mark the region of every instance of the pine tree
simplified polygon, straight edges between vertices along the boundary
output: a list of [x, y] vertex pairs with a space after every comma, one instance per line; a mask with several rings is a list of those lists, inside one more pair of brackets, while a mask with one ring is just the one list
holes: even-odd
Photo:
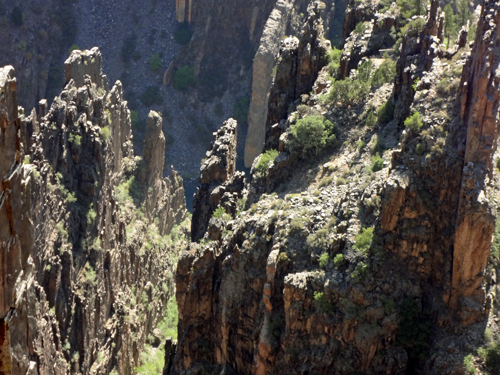
[[444, 28], [444, 32], [445, 36], [447, 39], [447, 44], [446, 48], [449, 48], [450, 40], [454, 34], [455, 32], [456, 25], [455, 24], [455, 18], [453, 10], [450, 4], [449, 3], [445, 6], [444, 11], [445, 15]]
[[457, 0], [456, 5], [456, 9], [457, 7], [458, 14], [456, 17], [456, 21], [458, 28], [465, 26], [470, 17], [469, 0]]

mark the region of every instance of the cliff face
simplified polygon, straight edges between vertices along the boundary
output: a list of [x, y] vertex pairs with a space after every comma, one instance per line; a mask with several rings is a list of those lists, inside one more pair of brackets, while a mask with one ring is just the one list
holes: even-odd
[[11, 67], [0, 70], [1, 90], [0, 109], [2, 165], [1, 211], [2, 245], [2, 277], [6, 277], [0, 288], [2, 298], [1, 327], [2, 354], [0, 372], [7, 374], [67, 374], [82, 373], [107, 374], [113, 371], [129, 375], [139, 363], [139, 355], [146, 338], [162, 318], [165, 303], [171, 297], [174, 287], [170, 277], [177, 250], [169, 244], [169, 232], [187, 217], [182, 180], [173, 169], [169, 177], [163, 178], [165, 138], [161, 132], [161, 117], [155, 112], [150, 113], [144, 146], [144, 159], [133, 156], [130, 112], [122, 96], [122, 87], [119, 81], [110, 90], [101, 71], [101, 56], [98, 49], [83, 52], [75, 50], [65, 63], [66, 85], [45, 116], [38, 120], [35, 111], [28, 117], [16, 105], [16, 82]]
[[[249, 109], [248, 120], [249, 127], [245, 141], [245, 166], [250, 168], [255, 158], [263, 151], [266, 138], [266, 125], [273, 124], [286, 117], [288, 107], [293, 101], [311, 90], [315, 77], [320, 69], [326, 64], [326, 52], [330, 47], [330, 42], [324, 39], [323, 19], [330, 19], [333, 5], [329, 2], [296, 0], [294, 1], [278, 1], [266, 23], [253, 64], [252, 96]], [[297, 22], [297, 12], [306, 8], [306, 17], [302, 20], [303, 12]], [[283, 41], [285, 33], [297, 38], [293, 40]], [[287, 77], [293, 78], [289, 83]]]
[[[498, 175], [493, 165], [498, 134], [496, 72], [498, 5], [492, 1], [484, 3], [472, 52], [461, 42], [447, 51], [439, 44], [439, 4], [433, 1], [419, 31], [403, 37], [394, 78], [371, 88], [363, 99], [347, 103], [343, 96], [331, 96], [335, 82], [326, 82], [326, 69], [321, 70], [313, 91], [298, 111], [288, 114], [271, 100], [269, 113], [277, 113], [278, 126], [269, 125], [266, 149], [279, 149], [278, 156], [255, 159], [241, 212], [223, 217], [203, 216], [209, 232], [199, 243], [192, 243], [180, 256], [176, 276], [179, 311], [179, 341], [170, 374], [232, 373], [243, 374], [356, 374], [464, 374], [464, 357], [483, 344], [482, 337], [486, 323], [498, 327], [488, 316], [496, 292], [487, 291], [482, 277], [487, 274], [487, 283], [495, 283], [496, 275], [485, 269], [491, 247], [496, 211]], [[321, 152], [312, 153], [296, 143], [298, 124], [310, 117], [309, 121], [330, 121], [335, 129], [336, 143], [325, 143]], [[282, 61], [277, 66], [275, 85], [297, 80], [297, 69], [288, 69], [297, 60], [294, 54], [303, 39], [288, 38], [281, 44]], [[366, 20], [369, 40], [384, 40], [387, 31], [384, 27], [375, 27], [380, 16], [370, 13]], [[377, 67], [390, 58], [380, 61], [378, 46], [362, 51]], [[341, 65], [339, 75], [354, 83], [359, 72], [351, 72], [350, 64]], [[363, 40], [351, 33], [345, 40], [350, 49], [349, 40]], [[294, 87], [284, 89], [279, 98], [294, 92]], [[372, 124], [367, 124], [370, 114], [376, 114]], [[290, 106], [291, 95], [282, 101]]]

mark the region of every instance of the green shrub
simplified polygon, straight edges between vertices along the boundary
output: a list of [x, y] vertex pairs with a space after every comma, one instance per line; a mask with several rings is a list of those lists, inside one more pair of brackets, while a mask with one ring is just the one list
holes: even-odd
[[240, 97], [233, 105], [233, 118], [237, 120], [239, 124], [246, 123], [248, 116], [249, 107], [250, 103], [250, 99], [247, 97]]
[[368, 267], [364, 262], [359, 262], [356, 266], [353, 272], [351, 273], [351, 277], [353, 280], [358, 282], [362, 280], [365, 275], [367, 271]]
[[194, 74], [194, 68], [188, 65], [185, 65], [177, 70], [174, 74], [173, 79], [173, 87], [178, 90], [183, 91], [187, 90], [190, 87], [194, 86], [196, 83], [196, 78]]
[[378, 108], [377, 112], [377, 116], [379, 120], [382, 124], [385, 124], [392, 120], [394, 116], [395, 105], [392, 99], [390, 99]]
[[423, 147], [422, 147], [421, 143], [418, 143], [416, 146], [416, 152], [418, 155], [422, 155], [423, 151]]
[[293, 150], [301, 150], [305, 154], [316, 154], [325, 148], [325, 146], [335, 141], [335, 135], [333, 134], [334, 128], [333, 124], [328, 120], [321, 116], [310, 116], [299, 120], [291, 126], [290, 132], [292, 136], [290, 147]]
[[297, 234], [302, 233], [303, 229], [304, 229], [305, 219], [304, 219], [300, 217], [293, 217], [290, 223], [290, 234]]
[[329, 261], [329, 254], [326, 252], [322, 254], [319, 259], [319, 265], [321, 269], [324, 269], [328, 263]]
[[319, 187], [323, 187], [331, 184], [334, 180], [335, 176], [331, 175], [333, 176], [327, 176], [322, 179], [319, 184]]
[[158, 72], [162, 66], [162, 63], [159, 54], [155, 53], [153, 53], [150, 58], [149, 62], [149, 66], [152, 71], [154, 72]]
[[258, 172], [262, 173], [266, 172], [270, 165], [278, 155], [279, 154], [277, 150], [276, 150], [270, 149], [272, 150], [267, 150], [261, 157], [255, 168]]
[[22, 11], [20, 7], [16, 6], [15, 6], [12, 11], [10, 17], [11, 22], [16, 26], [22, 26], [24, 16]]
[[356, 236], [355, 243], [353, 246], [355, 250], [364, 255], [368, 255], [368, 253], [374, 239], [374, 228], [362, 228], [362, 231]]
[[226, 213], [226, 209], [221, 206], [219, 206], [214, 212], [212, 216], [212, 217], [217, 218], [222, 218]]
[[357, 79], [346, 78], [346, 79], [337, 81], [333, 80], [330, 92], [328, 95], [328, 99], [334, 103], [339, 103], [342, 105], [351, 105], [359, 103], [365, 100], [366, 97], [370, 91], [370, 85], [369, 81], [364, 81]]
[[80, 49], [78, 45], [77, 44], [73, 44], [69, 49], [69, 54], [71, 54], [74, 50], [78, 50]]
[[335, 46], [333, 49], [328, 52], [328, 71], [330, 75], [330, 76], [335, 77], [337, 74], [340, 67], [340, 62], [341, 56], [343, 51], [338, 49]]
[[465, 357], [464, 356], [464, 361], [463, 361], [466, 372], [468, 375], [472, 375], [476, 374], [476, 370], [474, 366], [474, 362], [472, 354], [470, 354]]
[[375, 87], [379, 87], [386, 83], [389, 83], [393, 81], [396, 73], [396, 63], [389, 59], [386, 59], [373, 74], [371, 84]]
[[156, 105], [160, 105], [163, 103], [163, 99], [161, 95], [160, 90], [158, 86], [148, 86], [141, 96], [140, 101], [147, 107], [149, 107], [156, 104]]
[[92, 266], [88, 263], [86, 265], [86, 271], [85, 275], [86, 281], [90, 283], [91, 285], [96, 286], [97, 284], [97, 276], [95, 271]]
[[331, 314], [333, 311], [333, 306], [324, 294], [325, 293], [314, 291], [314, 303], [316, 307], [317, 308], [323, 312], [327, 314]]
[[491, 255], [496, 259], [498, 259], [500, 255], [500, 215], [499, 217], [496, 221], [493, 237], [491, 249]]
[[372, 110], [370, 110], [367, 116], [366, 121], [365, 123], [367, 127], [372, 128], [376, 123], [377, 122], [377, 118], [375, 114], [374, 114]]
[[102, 137], [105, 141], [108, 141], [110, 139], [111, 135], [111, 130], [108, 125], [104, 127], [100, 128], [100, 133]]
[[423, 125], [419, 112], [415, 112], [414, 114], [407, 118], [404, 122], [405, 127], [410, 129], [416, 132], [419, 132]]
[[367, 143], [362, 140], [361, 140], [356, 143], [357, 147], [357, 149], [360, 153], [363, 150], [366, 144]]
[[364, 34], [367, 28], [365, 23], [363, 22], [359, 22], [356, 26], [354, 30], [354, 33], [357, 34]]
[[415, 37], [419, 35], [423, 30], [425, 25], [425, 20], [422, 18], [418, 18], [414, 20], [410, 20], [401, 30], [402, 34], [408, 37]]
[[97, 215], [96, 211], [92, 208], [91, 207], [87, 213], [86, 217], [87, 219], [87, 223], [89, 224], [93, 223], [97, 216]]
[[188, 23], [184, 22], [178, 24], [175, 31], [174, 32], [174, 38], [176, 42], [182, 45], [187, 45], [190, 41], [192, 37], [192, 32]]
[[343, 265], [344, 261], [344, 257], [343, 254], [337, 254], [334, 258], [334, 264], [337, 268]]
[[[322, 228], [308, 236], [306, 241], [309, 246], [313, 248], [318, 248], [323, 249], [327, 248], [328, 244], [328, 239], [327, 241], [329, 230], [326, 228]], [[306, 199], [308, 198], [303, 197]]]
[[81, 144], [81, 137], [80, 135], [71, 133], [68, 138], [69, 142], [76, 146], [80, 146]]
[[56, 228], [61, 236], [64, 242], [68, 240], [68, 233], [65, 227], [64, 228], [64, 223], [65, 222], [61, 221], [56, 224]]
[[500, 339], [489, 344], [485, 347], [478, 349], [478, 355], [485, 360], [486, 366], [488, 370], [492, 373], [496, 374], [500, 373]]
[[383, 169], [383, 165], [384, 161], [382, 157], [377, 153], [378, 154], [373, 155], [371, 159], [372, 159], [372, 161], [371, 170], [374, 172], [381, 171], [379, 170]]

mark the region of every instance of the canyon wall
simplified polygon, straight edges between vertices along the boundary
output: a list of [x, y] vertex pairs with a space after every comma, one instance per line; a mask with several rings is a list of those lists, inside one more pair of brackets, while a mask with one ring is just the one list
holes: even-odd
[[2, 297], [1, 326], [2, 358], [0, 368], [1, 374], [68, 374], [83, 373], [106, 374], [112, 373], [131, 374], [139, 362], [139, 355], [146, 340], [163, 316], [165, 303], [172, 296], [174, 285], [171, 277], [177, 251], [168, 238], [173, 226], [179, 226], [187, 217], [182, 178], [172, 169], [169, 177], [163, 178], [165, 139], [161, 131], [161, 117], [153, 111], [149, 115], [144, 146], [144, 159], [133, 155], [130, 113], [124, 100], [120, 81], [110, 88], [101, 70], [101, 55], [97, 48], [90, 51], [74, 51], [65, 63], [66, 86], [45, 115], [39, 119], [34, 111], [27, 117], [17, 105], [16, 92], [17, 83], [11, 66], [0, 70], [1, 87], [0, 112], [2, 165], [1, 211], [3, 280], [0, 291]]
[[[347, 104], [330, 98], [333, 83], [327, 79], [328, 67], [312, 72], [313, 92], [295, 103], [296, 86], [281, 84], [298, 80], [301, 73], [295, 67], [297, 46], [308, 41], [289, 37], [281, 44], [282, 61], [278, 63], [273, 90], [277, 93], [267, 113], [277, 113], [259, 137], [263, 150], [279, 150], [269, 159], [256, 150], [248, 188], [236, 213], [212, 216], [208, 210], [203, 210], [207, 230], [180, 255], [176, 276], [179, 311], [179, 340], [169, 374], [235, 373], [240, 374], [350, 374], [354, 373], [391, 374], [463, 374], [465, 358], [484, 343], [483, 334], [486, 324], [497, 330], [490, 307], [498, 299], [487, 284], [495, 283], [495, 273], [485, 269], [492, 245], [499, 180], [498, 171], [494, 166], [498, 128], [497, 67], [497, 4], [493, 1], [485, 2], [472, 51], [461, 42], [446, 50], [438, 40], [438, 1], [432, 1], [427, 16], [421, 17], [422, 30], [403, 36], [394, 78], [368, 92], [363, 100]], [[331, 121], [337, 141], [324, 145], [324, 151], [310, 154], [296, 145], [294, 127], [308, 117]], [[370, 44], [350, 31], [345, 43], [351, 51], [359, 47], [364, 55], [343, 53], [346, 80], [356, 80], [358, 62], [364, 57], [381, 59], [378, 48], [364, 48]], [[389, 29], [375, 26], [381, 15], [371, 14], [365, 35], [370, 40], [384, 40]], [[376, 115], [373, 124], [367, 125], [370, 112]], [[287, 108], [292, 104], [302, 104], [298, 111]], [[223, 207], [222, 202], [215, 200], [210, 207]], [[472, 363], [484, 370], [488, 364]], [[384, 119], [381, 109], [390, 111]]]

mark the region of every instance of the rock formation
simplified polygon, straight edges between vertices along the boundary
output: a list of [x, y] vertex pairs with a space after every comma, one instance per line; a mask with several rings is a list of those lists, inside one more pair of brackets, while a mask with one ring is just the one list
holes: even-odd
[[[18, 374], [69, 374], [84, 373], [107, 374], [113, 370], [123, 374], [131, 374], [139, 362], [139, 355], [147, 336], [162, 317], [163, 306], [170, 297], [174, 286], [168, 276], [172, 269], [176, 250], [168, 246], [165, 237], [174, 225], [179, 225], [187, 216], [181, 178], [172, 170], [169, 177], [162, 179], [164, 159], [164, 138], [161, 132], [161, 118], [155, 113], [151, 114], [144, 146], [145, 160], [133, 156], [130, 113], [124, 100], [120, 81], [109, 89], [101, 70], [101, 56], [98, 48], [91, 51], [74, 51], [65, 64], [67, 82], [60, 96], [55, 99], [49, 111], [38, 123], [35, 112], [26, 118], [17, 106], [16, 85], [13, 69], [9, 66], [0, 70], [1, 173], [2, 177], [0, 219], [2, 231], [1, 263], [3, 280], [0, 289], [2, 305], [1, 318], [1, 373]], [[27, 137], [33, 131], [32, 146], [26, 153]]]
[[265, 139], [265, 124], [267, 119], [269, 95], [272, 83], [272, 71], [277, 59], [277, 54], [280, 46], [275, 42], [282, 39], [285, 33], [289, 14], [292, 2], [285, 0], [279, 0], [266, 23], [259, 47], [254, 59], [253, 67], [252, 98], [250, 103], [249, 116], [248, 120], [249, 126], [247, 136], [245, 142], [245, 166], [250, 167], [255, 159], [263, 150]]
[[[485, 269], [490, 250], [495, 218], [495, 185], [500, 180], [492, 161], [496, 150], [498, 97], [496, 88], [498, 5], [492, 1], [485, 3], [472, 52], [467, 51], [462, 38], [448, 51], [439, 45], [439, 3], [432, 2], [422, 30], [404, 37], [395, 80], [372, 90], [363, 103], [347, 105], [325, 102], [332, 85], [317, 83], [307, 103], [311, 108], [287, 114], [292, 96], [278, 100], [294, 89], [281, 91], [269, 104], [268, 114], [277, 113], [279, 154], [264, 167], [255, 159], [248, 188], [246, 209], [233, 218], [224, 220], [221, 234], [190, 245], [180, 256], [176, 277], [180, 336], [169, 374], [235, 373], [240, 374], [316, 374], [389, 373], [456, 374], [464, 372], [464, 357], [481, 344], [491, 299], [498, 299], [493, 291], [485, 301], [484, 276], [493, 284], [496, 276]], [[312, 114], [325, 117], [334, 124], [338, 143], [309, 159], [291, 146], [292, 127], [300, 119]], [[396, 107], [394, 117], [367, 127], [366, 115], [393, 99]], [[282, 41], [280, 66], [294, 66], [299, 39], [291, 37]], [[371, 39], [377, 39], [388, 30], [374, 27], [376, 15], [369, 17]], [[287, 80], [277, 71], [276, 87]], [[209, 234], [217, 224], [213, 217], [207, 225]], [[378, 156], [382, 158], [379, 168], [374, 164]], [[368, 59], [375, 50], [367, 51]]]
[[207, 156], [200, 169], [200, 184], [193, 198], [193, 213], [191, 231], [192, 241], [198, 241], [204, 236], [207, 230], [210, 218], [219, 205], [229, 214], [236, 215], [236, 205], [238, 200], [241, 196], [244, 184], [244, 173], [236, 171], [237, 121], [230, 119], [215, 133], [215, 138], [212, 144], [211, 150], [207, 152]]
[[325, 39], [321, 16], [320, 3], [316, 2], [310, 5], [308, 9], [308, 17], [303, 27], [300, 38], [292, 37], [285, 39], [281, 43], [274, 82], [270, 91], [266, 127], [271, 127], [287, 117], [289, 105], [294, 105], [295, 100], [310, 92], [320, 70], [328, 63], [327, 53], [331, 47], [329, 41]]
[[464, 68], [460, 85], [459, 96], [461, 106], [460, 116], [467, 133], [466, 147], [464, 156], [460, 196], [456, 226], [456, 234], [453, 250], [453, 264], [452, 291], [450, 304], [456, 308], [460, 307], [466, 321], [471, 310], [481, 312], [484, 301], [484, 291], [481, 286], [488, 257], [490, 253], [492, 236], [495, 225], [497, 207], [492, 201], [494, 185], [492, 185], [493, 166], [493, 156], [497, 148], [497, 142], [500, 129], [499, 116], [500, 95], [498, 88], [499, 73], [497, 67], [500, 61], [498, 54], [498, 28], [500, 24], [500, 9], [498, 3], [486, 0], [483, 4], [481, 16], [478, 23], [476, 36], [471, 54]]

